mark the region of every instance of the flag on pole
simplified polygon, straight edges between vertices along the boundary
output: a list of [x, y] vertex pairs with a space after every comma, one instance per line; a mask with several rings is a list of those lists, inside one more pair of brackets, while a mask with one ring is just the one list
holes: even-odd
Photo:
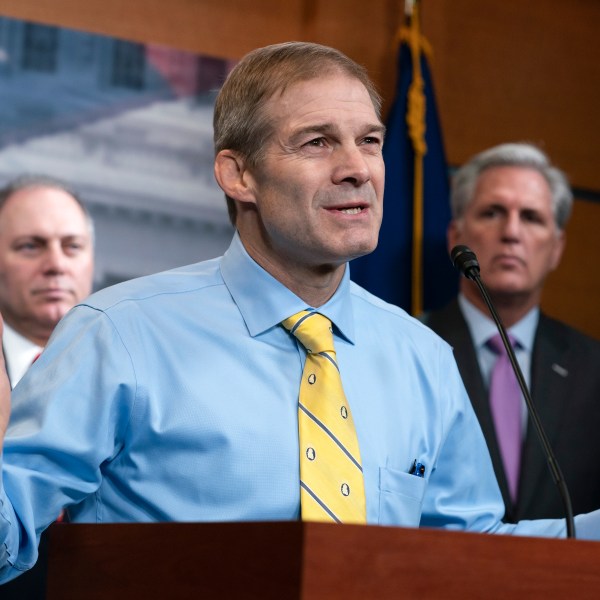
[[446, 238], [446, 230], [451, 217], [449, 201], [449, 176], [428, 61], [431, 55], [430, 45], [420, 31], [418, 5], [416, 1], [412, 13], [400, 29], [397, 37], [398, 53], [398, 74], [395, 99], [389, 113], [383, 155], [386, 166], [384, 216], [377, 249], [370, 255], [357, 259], [351, 263], [351, 277], [357, 283], [383, 299], [403, 308], [414, 315], [443, 306], [458, 292], [458, 277], [448, 257]]

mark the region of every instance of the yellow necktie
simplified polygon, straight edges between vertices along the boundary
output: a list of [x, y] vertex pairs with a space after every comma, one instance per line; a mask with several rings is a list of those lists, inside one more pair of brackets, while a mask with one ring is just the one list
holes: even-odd
[[335, 353], [330, 320], [316, 312], [302, 311], [281, 322], [303, 345], [307, 353], [299, 394], [300, 481], [302, 521], [331, 521], [345, 523], [366, 523], [366, 509], [363, 476], [358, 442], [352, 416], [343, 390]]

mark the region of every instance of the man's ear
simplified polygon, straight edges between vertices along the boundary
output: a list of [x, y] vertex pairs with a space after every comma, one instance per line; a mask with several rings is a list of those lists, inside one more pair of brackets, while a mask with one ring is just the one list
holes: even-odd
[[552, 252], [551, 259], [551, 270], [555, 270], [557, 268], [561, 261], [566, 244], [566, 230], [559, 230], [555, 242], [554, 248]]
[[214, 173], [218, 184], [227, 196], [237, 201], [256, 203], [253, 183], [253, 179], [248, 171], [245, 158], [235, 151], [224, 149], [217, 154], [214, 165]]

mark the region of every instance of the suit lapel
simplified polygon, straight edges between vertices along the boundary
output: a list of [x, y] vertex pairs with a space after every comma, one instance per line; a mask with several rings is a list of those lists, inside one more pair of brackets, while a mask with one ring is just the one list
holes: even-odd
[[[554, 332], [545, 315], [541, 315], [535, 338], [532, 359], [531, 388], [532, 398], [550, 445], [554, 448], [558, 437], [568, 404], [565, 400], [568, 396], [571, 379], [571, 369], [570, 350], [564, 339]], [[519, 511], [526, 511], [536, 499], [536, 491], [539, 487], [541, 478], [548, 476], [548, 465], [535, 431], [529, 420], [522, 458], [521, 469], [522, 474], [519, 491]]]
[[489, 404], [487, 388], [483, 381], [471, 335], [466, 322], [459, 307], [458, 302], [455, 300], [445, 308], [433, 314], [424, 322], [448, 342], [454, 349], [455, 358], [466, 389], [486, 440], [498, 482], [507, 511], [507, 518], [511, 518], [512, 510], [512, 503], [497, 441], [493, 419]]

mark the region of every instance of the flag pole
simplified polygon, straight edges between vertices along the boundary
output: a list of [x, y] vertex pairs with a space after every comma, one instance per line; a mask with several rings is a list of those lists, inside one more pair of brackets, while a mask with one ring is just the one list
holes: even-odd
[[411, 52], [413, 77], [408, 92], [408, 105], [406, 117], [409, 135], [413, 147], [414, 155], [413, 214], [412, 254], [411, 285], [411, 311], [413, 315], [419, 315], [423, 310], [423, 226], [424, 200], [423, 161], [428, 148], [425, 141], [426, 126], [425, 122], [426, 110], [426, 100], [424, 92], [424, 82], [421, 70], [421, 54], [424, 49], [424, 41], [420, 33], [419, 4], [418, 0], [406, 0], [405, 5], [405, 14], [408, 24], [401, 28], [400, 38], [406, 40]]

